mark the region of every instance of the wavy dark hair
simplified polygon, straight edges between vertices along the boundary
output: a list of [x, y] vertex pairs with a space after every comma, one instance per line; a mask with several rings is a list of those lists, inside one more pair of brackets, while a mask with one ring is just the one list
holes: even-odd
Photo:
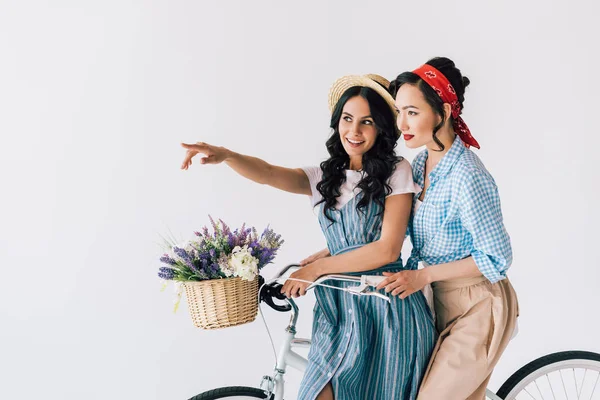
[[397, 163], [404, 158], [395, 155], [395, 149], [398, 138], [394, 113], [386, 101], [372, 88], [356, 86], [345, 91], [336, 105], [332, 114], [331, 121], [332, 134], [326, 142], [326, 146], [330, 157], [321, 163], [320, 167], [323, 173], [321, 181], [317, 184], [316, 188], [323, 197], [316, 205], [324, 203], [323, 213], [333, 224], [334, 220], [329, 216], [329, 211], [334, 210], [339, 196], [341, 186], [346, 180], [345, 169], [349, 168], [349, 157], [344, 148], [340, 138], [339, 125], [343, 109], [348, 100], [354, 97], [359, 96], [365, 99], [369, 105], [371, 114], [377, 131], [377, 135], [373, 147], [363, 154], [362, 163], [362, 169], [365, 173], [357, 186], [361, 192], [356, 208], [365, 215], [365, 209], [372, 200], [382, 207], [378, 215], [382, 214], [385, 208], [385, 197], [393, 191], [387, 183], [395, 169]]
[[[432, 108], [443, 120], [433, 128], [433, 139], [439, 147], [438, 151], [442, 151], [446, 148], [437, 137], [437, 133], [444, 123], [444, 113], [443, 102], [437, 93], [424, 81], [419, 76], [412, 72], [402, 72], [390, 85], [390, 91], [393, 97], [395, 98], [400, 87], [404, 84], [409, 84], [414, 85], [420, 89], [426, 101]], [[448, 58], [444, 57], [434, 57], [425, 63], [431, 65], [442, 73], [454, 87], [462, 110], [464, 99], [465, 89], [470, 84], [470, 80], [462, 75], [460, 70], [456, 67], [454, 62]], [[450, 122], [453, 123], [453, 119], [450, 115]]]

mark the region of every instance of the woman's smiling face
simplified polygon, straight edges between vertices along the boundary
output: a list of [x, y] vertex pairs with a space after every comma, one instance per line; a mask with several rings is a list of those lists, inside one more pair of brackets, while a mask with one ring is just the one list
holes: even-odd
[[344, 106], [342, 112], [338, 127], [341, 141], [345, 150], [351, 159], [355, 157], [360, 157], [372, 148], [375, 143], [377, 136], [377, 130], [367, 100], [360, 96], [356, 96], [349, 99]]

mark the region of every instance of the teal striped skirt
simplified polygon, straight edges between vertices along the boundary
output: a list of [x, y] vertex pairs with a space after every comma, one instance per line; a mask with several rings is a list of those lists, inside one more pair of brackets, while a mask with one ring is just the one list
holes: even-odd
[[[318, 287], [314, 290], [318, 301], [315, 306], [312, 333], [312, 343], [308, 357], [308, 366], [302, 381], [298, 400], [314, 400], [327, 384], [331, 382], [336, 400], [408, 400], [415, 399], [437, 337], [437, 334], [431, 312], [422, 293], [418, 292], [403, 300], [395, 296], [390, 296], [391, 304], [377, 297], [352, 295], [338, 290]], [[381, 271], [400, 270], [398, 264], [394, 263], [367, 274], [381, 275]], [[357, 285], [350, 282], [326, 282], [331, 285], [342, 286]]]

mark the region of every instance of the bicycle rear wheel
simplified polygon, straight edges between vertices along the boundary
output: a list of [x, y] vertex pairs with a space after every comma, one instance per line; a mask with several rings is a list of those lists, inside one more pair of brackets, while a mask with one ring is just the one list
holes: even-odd
[[190, 400], [214, 400], [219, 399], [242, 400], [247, 400], [262, 399], [271, 400], [275, 397], [272, 395], [268, 397], [266, 396], [265, 391], [257, 388], [237, 386], [233, 386], [229, 387], [224, 387], [201, 393], [189, 399]]
[[582, 351], [565, 351], [543, 356], [527, 364], [512, 375], [498, 390], [497, 395], [506, 400], [542, 400], [551, 399], [555, 400], [570, 399], [600, 400], [600, 360], [600, 354]]

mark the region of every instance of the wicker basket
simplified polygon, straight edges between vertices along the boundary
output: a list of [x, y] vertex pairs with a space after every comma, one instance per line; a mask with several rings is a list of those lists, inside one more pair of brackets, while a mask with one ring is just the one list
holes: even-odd
[[190, 313], [195, 326], [204, 329], [216, 329], [239, 325], [254, 321], [257, 315], [258, 307], [258, 279], [248, 281], [237, 278], [219, 279], [196, 282], [185, 282], [184, 285]]

